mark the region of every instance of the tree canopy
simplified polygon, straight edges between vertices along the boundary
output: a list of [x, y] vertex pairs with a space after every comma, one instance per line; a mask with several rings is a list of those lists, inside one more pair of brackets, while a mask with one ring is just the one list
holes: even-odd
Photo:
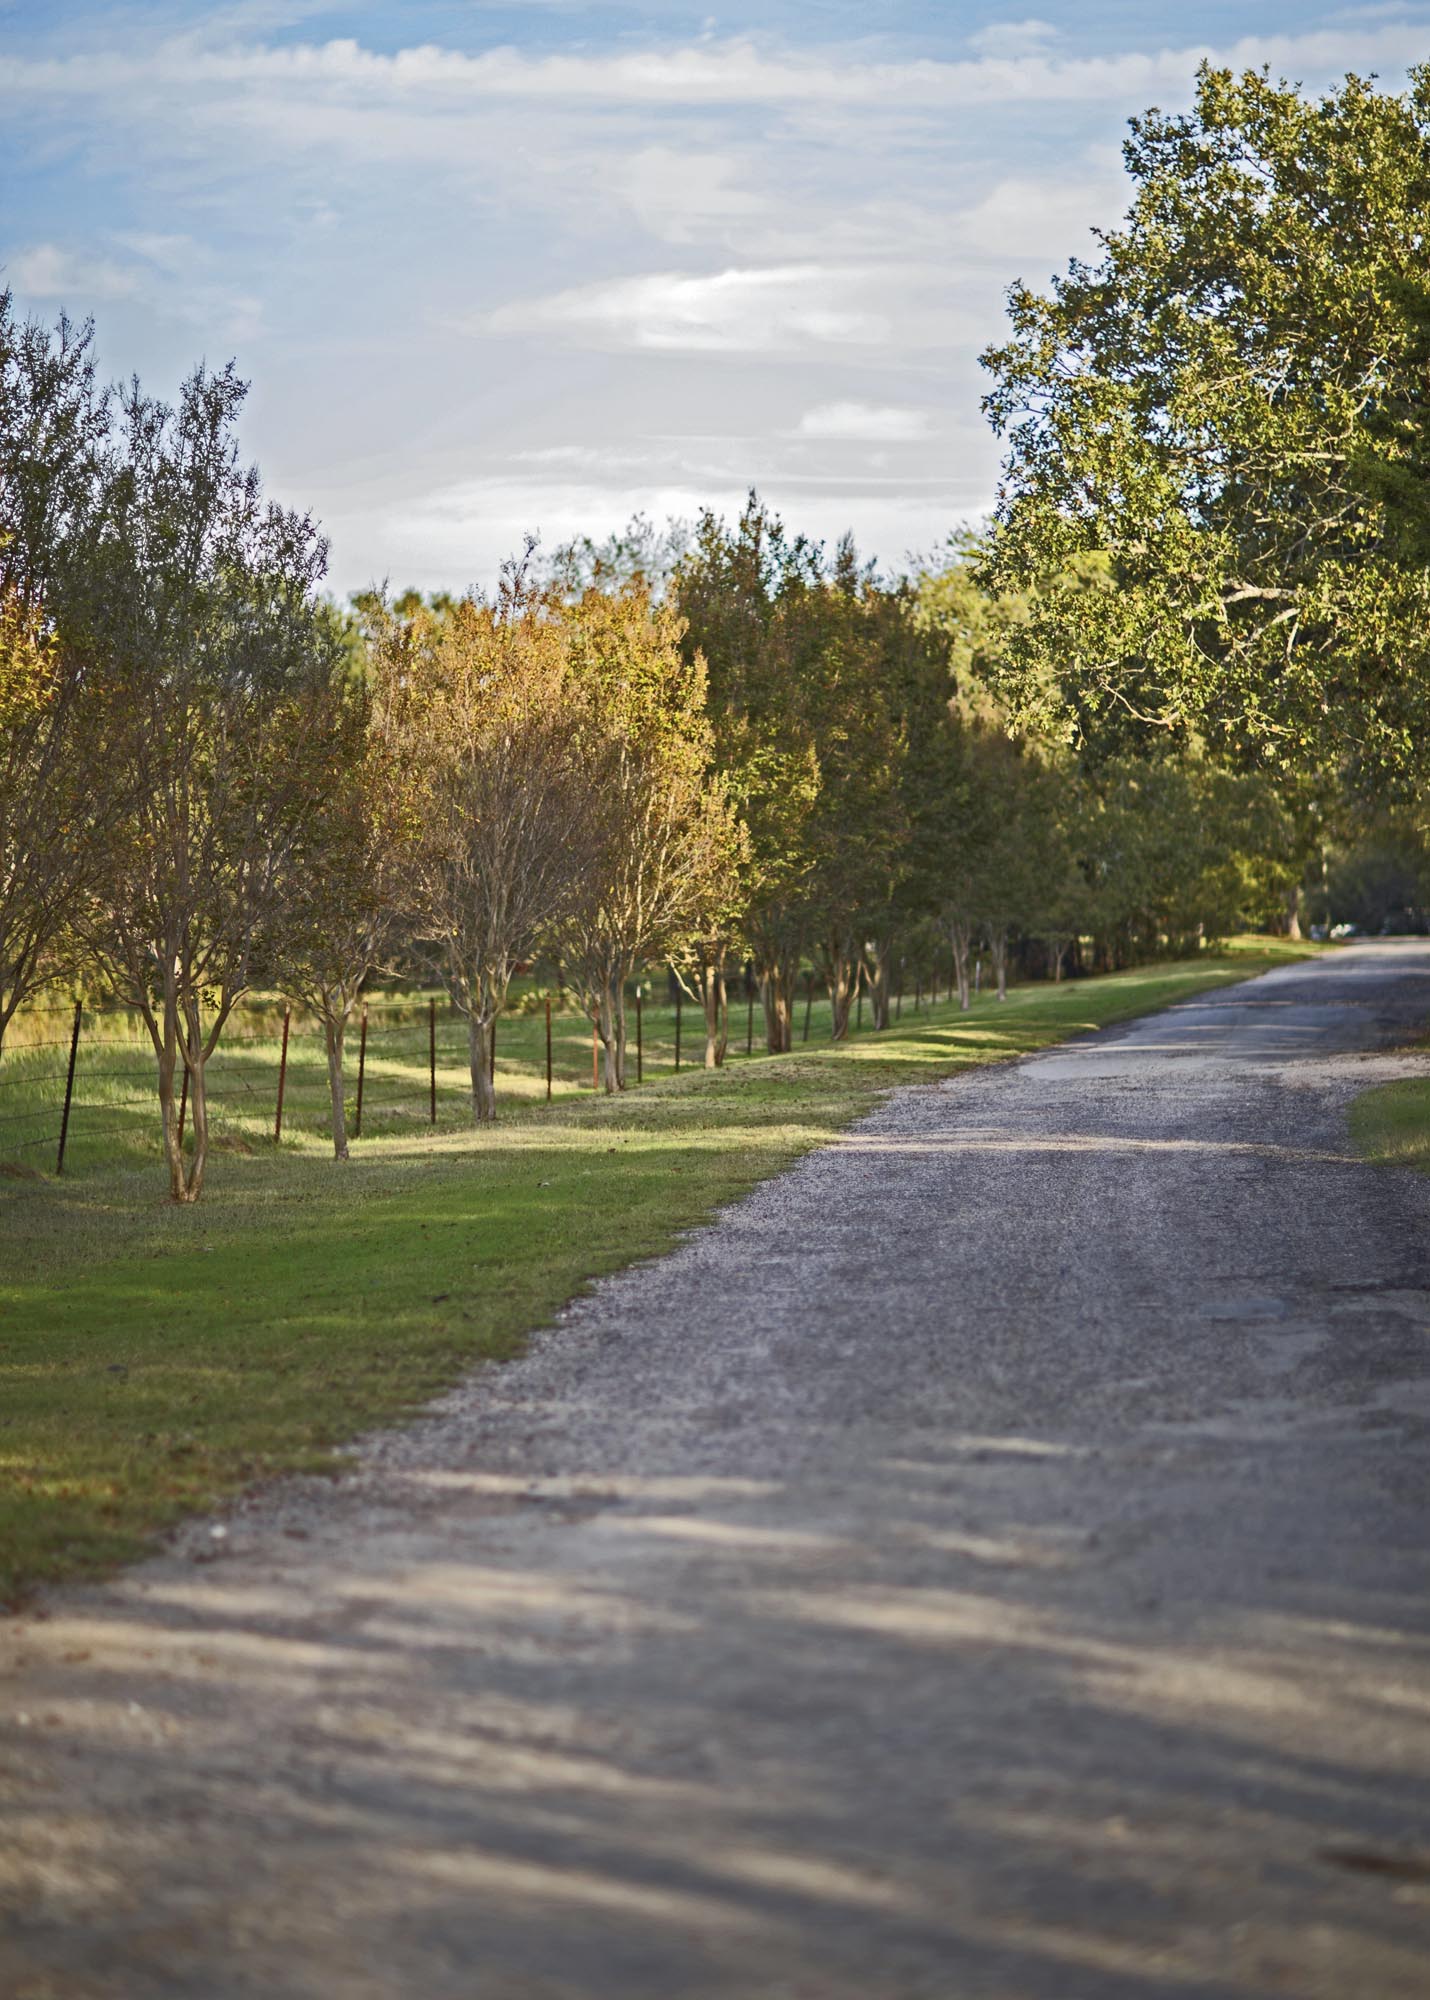
[[1073, 263], [1046, 295], [1018, 286], [1010, 296], [1011, 337], [984, 357], [994, 379], [985, 407], [1010, 446], [989, 575], [1000, 590], [1025, 594], [1029, 615], [1011, 631], [1001, 688], [1019, 719], [1042, 718], [1079, 743], [1134, 730], [1282, 776], [1335, 765], [1364, 788], [1414, 789], [1430, 724], [1430, 573], [1424, 563], [1427, 304], [1424, 251], [1430, 219], [1430, 67], [1418, 70], [1406, 95], [1388, 95], [1355, 77], [1317, 101], [1265, 75], [1204, 68], [1191, 112], [1134, 119], [1124, 156], [1136, 191], [1123, 227], [1106, 235], [1096, 264]]

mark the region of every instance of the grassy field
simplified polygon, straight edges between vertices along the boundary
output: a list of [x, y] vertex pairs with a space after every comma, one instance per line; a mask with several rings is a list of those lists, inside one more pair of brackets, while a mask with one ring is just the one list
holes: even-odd
[[[412, 994], [376, 997], [369, 1006], [366, 1039], [355, 1017], [344, 1051], [349, 1132], [358, 1125], [361, 1058], [361, 1130], [365, 1138], [467, 1126], [471, 1107], [465, 1023], [441, 1000]], [[83, 1011], [65, 1159], [67, 1175], [160, 1155], [152, 1051], [137, 1015], [115, 1008]], [[74, 1012], [69, 1006], [21, 1014], [11, 1029], [0, 1065], [0, 1174], [54, 1170]], [[282, 1002], [245, 1003], [232, 1017], [209, 1069], [211, 1127], [221, 1149], [240, 1152], [271, 1143], [276, 1126], [282, 1043]], [[546, 1102], [546, 1042], [543, 991], [522, 980], [514, 988], [513, 1007], [499, 1022], [496, 1079], [499, 1092], [513, 1106]], [[283, 1090], [282, 1134], [287, 1142], [326, 1135], [330, 1116], [325, 1056], [319, 1026], [299, 1014], [292, 1019]], [[685, 1006], [682, 1021], [663, 997], [642, 1005], [642, 1066], [647, 1079], [675, 1072], [678, 1024], [683, 1068], [703, 1057], [703, 1021], [696, 1008]], [[552, 1100], [592, 1091], [591, 1021], [557, 1003], [552, 1015]], [[739, 1056], [760, 1031], [756, 1010], [740, 1002], [732, 1009], [731, 1044]], [[828, 1003], [816, 1001], [809, 1011], [809, 1039], [828, 1036]], [[802, 1000], [795, 1032], [803, 1034], [805, 1008]]]
[[1397, 1081], [1372, 1089], [1355, 1100], [1351, 1108], [1350, 1123], [1353, 1141], [1364, 1156], [1380, 1164], [1405, 1166], [1430, 1174], [1430, 1077], [1421, 1076]]
[[[212, 1160], [207, 1198], [192, 1210], [170, 1206], [148, 1128], [79, 1153], [64, 1179], [6, 1179], [0, 1273], [0, 1600], [13, 1601], [35, 1583], [100, 1569], [137, 1553], [154, 1530], [271, 1472], [332, 1466], [334, 1448], [363, 1429], [413, 1410], [477, 1359], [506, 1356], [590, 1279], [665, 1248], [676, 1233], [845, 1126], [887, 1088], [1014, 1056], [1172, 1002], [1315, 949], [1250, 940], [1218, 957], [1063, 985], [1017, 987], [1003, 1007], [985, 997], [966, 1015], [943, 1003], [834, 1050], [814, 1040], [784, 1058], [739, 1055], [721, 1072], [660, 1070], [660, 1034], [644, 1087], [608, 1101], [573, 1082], [547, 1107], [543, 1055], [509, 1036], [504, 1047], [517, 1100], [494, 1130], [457, 1126], [454, 1101], [435, 1130], [414, 1113], [372, 1129], [344, 1168], [327, 1158], [314, 1119], [299, 1119], [274, 1146], [265, 1109], [226, 1120], [233, 1149]], [[423, 1102], [425, 1056], [416, 1077], [396, 1075], [393, 1103]]]

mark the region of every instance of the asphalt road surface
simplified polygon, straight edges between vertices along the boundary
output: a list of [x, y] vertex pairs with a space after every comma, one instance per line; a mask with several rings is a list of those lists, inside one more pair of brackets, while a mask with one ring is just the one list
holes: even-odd
[[1423, 1057], [1387, 1058], [1430, 1018], [1430, 945], [1360, 946], [1001, 1069], [913, 1089], [655, 1263], [603, 1284], [513, 1366], [481, 1373], [413, 1430], [371, 1440], [344, 1482], [286, 1482], [105, 1588], [61, 1593], [6, 1635], [16, 1665], [0, 1726], [0, 1992], [18, 2000], [1197, 2000], [1414, 2000], [1430, 1980], [1430, 1181], [1353, 1160], [1344, 1109], [1357, 1090]]

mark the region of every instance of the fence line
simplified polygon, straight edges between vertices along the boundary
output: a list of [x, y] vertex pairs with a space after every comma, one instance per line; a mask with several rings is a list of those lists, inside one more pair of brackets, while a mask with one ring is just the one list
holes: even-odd
[[[114, 1157], [113, 1140], [128, 1141], [127, 1151], [152, 1155], [162, 1147], [156, 1068], [138, 1011], [118, 1004], [95, 1007], [25, 1009], [16, 1024], [68, 1017], [70, 1032], [23, 1042], [12, 1034], [0, 1055], [0, 1168], [50, 1152], [56, 1174]], [[322, 1022], [308, 1011], [264, 1001], [236, 1010], [205, 1070], [212, 1143], [241, 1150], [298, 1135], [323, 1136], [331, 1129], [331, 1102]], [[373, 996], [363, 1004], [345, 1059], [350, 1136], [437, 1126], [445, 1104], [453, 1123], [470, 1115], [470, 1082], [465, 1021], [446, 1000], [426, 993], [405, 998]], [[539, 993], [505, 1011], [489, 1042], [490, 1075], [526, 1101], [601, 1088], [599, 1035], [593, 1022], [592, 1082], [584, 1084], [577, 1050], [588, 1016], [554, 1006], [552, 996]], [[635, 991], [634, 1081], [642, 1084], [648, 1061], [677, 1071], [685, 1067], [684, 996], [677, 985], [669, 1002], [652, 1004], [640, 984]], [[187, 1137], [189, 1072], [180, 1065], [179, 1140]], [[753, 1054], [753, 997], [747, 993], [746, 1055]]]

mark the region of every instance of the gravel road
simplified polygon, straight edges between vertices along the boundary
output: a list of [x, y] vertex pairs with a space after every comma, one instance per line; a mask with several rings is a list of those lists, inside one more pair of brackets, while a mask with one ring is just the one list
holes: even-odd
[[663, 1260], [604, 1283], [513, 1365], [480, 1373], [413, 1429], [369, 1439], [340, 1483], [285, 1482], [104, 1588], [66, 1591], [8, 1628], [0, 1749], [0, 1990], [12, 2000], [1228, 2000], [1413, 2000], [1430, 1986], [1430, 1182], [1351, 1158], [1344, 1109], [1359, 1088], [1430, 1058], [1387, 1056], [1430, 1018], [1430, 945], [1359, 946], [1003, 1068], [899, 1092], [841, 1142], [766, 1185]]

